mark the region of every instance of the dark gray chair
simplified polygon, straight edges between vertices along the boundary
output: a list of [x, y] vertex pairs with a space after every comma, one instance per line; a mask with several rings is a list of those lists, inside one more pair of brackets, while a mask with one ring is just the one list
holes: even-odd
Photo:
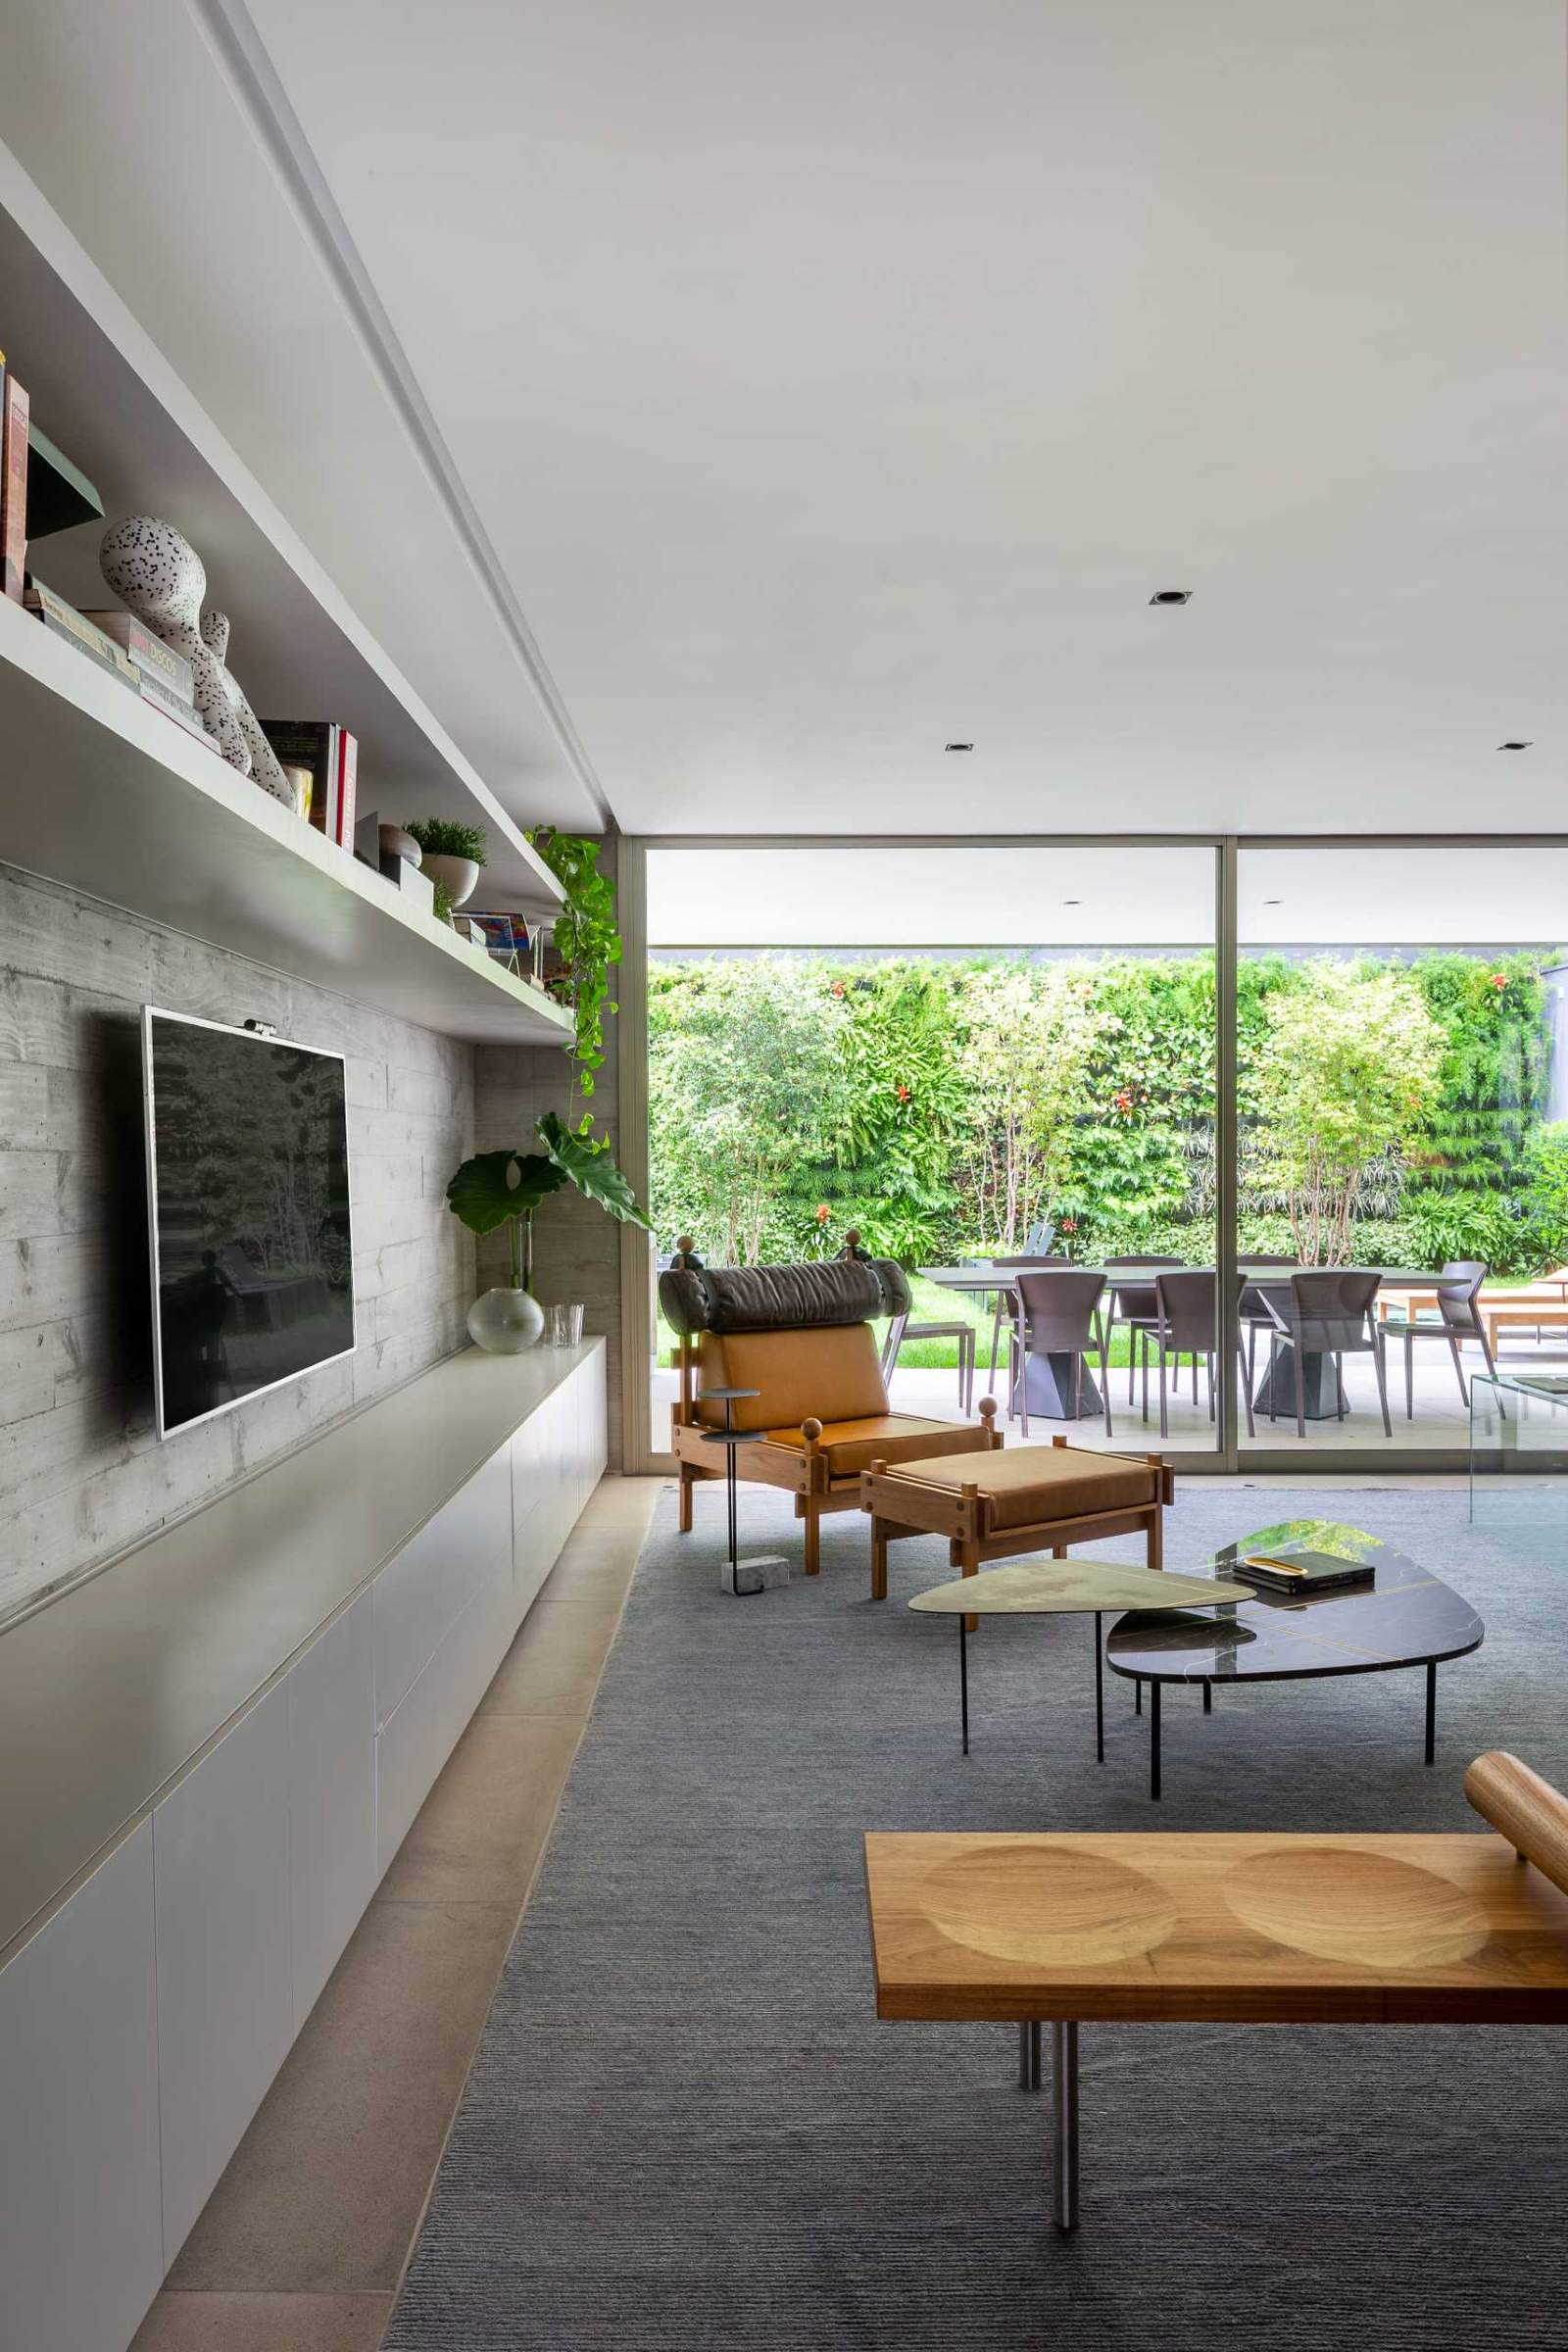
[[1384, 1322], [1385, 1347], [1389, 1339], [1400, 1337], [1403, 1342], [1407, 1419], [1413, 1419], [1413, 1364], [1415, 1341], [1438, 1338], [1449, 1346], [1462, 1399], [1468, 1404], [1469, 1395], [1459, 1348], [1467, 1339], [1479, 1343], [1490, 1374], [1496, 1370], [1478, 1303], [1479, 1293], [1491, 1269], [1486, 1261], [1446, 1261], [1437, 1279], [1437, 1319], [1423, 1322], [1407, 1308], [1403, 1316]]
[[1344, 1355], [1367, 1352], [1372, 1358], [1386, 1435], [1393, 1439], [1386, 1388], [1384, 1349], [1374, 1311], [1382, 1277], [1377, 1269], [1299, 1269], [1291, 1278], [1288, 1303], [1271, 1288], [1259, 1292], [1271, 1316], [1269, 1380], [1270, 1419], [1276, 1418], [1276, 1358], [1281, 1344], [1292, 1347], [1298, 1436], [1305, 1439], [1305, 1355], [1316, 1354], [1333, 1358], [1338, 1418], [1345, 1419], [1348, 1409], [1342, 1382]]
[[[1148, 1378], [1151, 1340], [1157, 1353], [1161, 1438], [1168, 1437], [1168, 1369], [1173, 1363], [1178, 1390], [1182, 1356], [1192, 1357], [1194, 1401], [1198, 1400], [1200, 1360], [1206, 1375], [1208, 1417], [1215, 1419], [1215, 1369], [1218, 1347], [1229, 1344], [1216, 1319], [1217, 1271], [1213, 1269], [1184, 1269], [1158, 1276], [1155, 1283], [1155, 1319], [1152, 1333], [1140, 1329], [1143, 1359], [1143, 1414], [1148, 1420]], [[1245, 1356], [1238, 1332], [1237, 1343], [1243, 1377], [1241, 1382], [1249, 1434], [1254, 1434]], [[1237, 1302], [1245, 1287], [1245, 1277], [1237, 1277]]]
[[958, 1399], [961, 1411], [966, 1415], [972, 1411], [977, 1350], [975, 1327], [965, 1320], [911, 1322], [896, 1317], [890, 1322], [881, 1352], [881, 1367], [885, 1383], [892, 1380], [904, 1343], [916, 1340], [954, 1338], [957, 1343]]
[[[1240, 1325], [1245, 1335], [1247, 1383], [1250, 1396], [1253, 1383], [1256, 1339], [1259, 1331], [1267, 1335], [1277, 1327], [1262, 1291], [1256, 1280], [1250, 1277], [1243, 1281], [1238, 1312]], [[1296, 1255], [1248, 1252], [1250, 1266], [1274, 1266], [1295, 1270], [1299, 1262]]]
[[[1107, 1346], [1111, 1343], [1118, 1320], [1129, 1332], [1129, 1362], [1128, 1404], [1134, 1401], [1139, 1331], [1152, 1335], [1157, 1322], [1158, 1311], [1153, 1279], [1146, 1286], [1112, 1286], [1105, 1320]], [[1186, 1261], [1175, 1255], [1136, 1253], [1106, 1257], [1103, 1264], [1108, 1269], [1179, 1267]]]
[[[995, 1385], [1002, 1332], [1004, 1322], [1011, 1330], [1015, 1312], [1011, 1292], [1004, 1290], [994, 1294], [994, 1316], [989, 1378], [993, 1390]], [[986, 1262], [1001, 1268], [1043, 1266], [1064, 1266], [1068, 1261], [1051, 1256], [1045, 1251], [1031, 1251], [1023, 1254], [995, 1256]]]
[[1027, 1358], [1070, 1355], [1073, 1360], [1072, 1418], [1078, 1419], [1082, 1406], [1084, 1357], [1090, 1353], [1099, 1353], [1104, 1425], [1107, 1438], [1112, 1430], [1108, 1389], [1108, 1357], [1101, 1310], [1104, 1274], [1099, 1269], [1082, 1269], [1063, 1262], [1054, 1271], [1037, 1270], [1019, 1277], [1016, 1287], [1018, 1302], [1009, 1346], [1009, 1396], [1017, 1406], [1023, 1437], [1029, 1436]]

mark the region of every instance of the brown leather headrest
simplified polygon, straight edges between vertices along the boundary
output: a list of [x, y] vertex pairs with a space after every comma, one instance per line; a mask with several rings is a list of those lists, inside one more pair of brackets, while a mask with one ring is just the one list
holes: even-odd
[[848, 1325], [910, 1311], [911, 1299], [907, 1279], [895, 1260], [830, 1260], [740, 1268], [670, 1268], [659, 1277], [660, 1302], [666, 1321], [683, 1336]]

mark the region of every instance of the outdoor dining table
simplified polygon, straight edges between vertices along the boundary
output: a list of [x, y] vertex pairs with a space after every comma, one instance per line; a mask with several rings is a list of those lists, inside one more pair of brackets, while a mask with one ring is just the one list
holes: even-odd
[[[1292, 1268], [1242, 1256], [1237, 1271], [1274, 1303], [1282, 1321], [1281, 1343], [1274, 1348], [1272, 1369], [1265, 1368], [1253, 1399], [1253, 1414], [1282, 1414], [1294, 1420], [1296, 1412], [1294, 1346], [1289, 1336]], [[1005, 1292], [1016, 1299], [1019, 1276], [1042, 1271], [1041, 1265], [1013, 1267], [977, 1263], [962, 1266], [919, 1268], [923, 1278], [962, 1296], [987, 1296]], [[1305, 1418], [1319, 1420], [1339, 1417], [1342, 1402], [1330, 1356], [1309, 1348], [1303, 1352], [1302, 1373]], [[1030, 1410], [1047, 1418], [1071, 1419], [1071, 1359], [1063, 1357], [1051, 1363], [1055, 1402], [1046, 1396], [1038, 1405], [1031, 1394]], [[1108, 1291], [1149, 1290], [1160, 1272], [1171, 1270], [1157, 1263], [1105, 1268], [1102, 1278]], [[1392, 1291], [1431, 1291], [1434, 1279], [1430, 1269], [1379, 1268], [1380, 1289]], [[1103, 1410], [1099, 1389], [1085, 1364], [1078, 1418], [1096, 1417]]]

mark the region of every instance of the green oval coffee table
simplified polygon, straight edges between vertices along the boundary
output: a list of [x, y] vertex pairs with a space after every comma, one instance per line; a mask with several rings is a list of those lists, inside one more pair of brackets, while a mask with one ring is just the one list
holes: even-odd
[[1095, 1623], [1097, 1759], [1103, 1763], [1103, 1660], [1101, 1621], [1105, 1612], [1148, 1612], [1153, 1620], [1192, 1609], [1215, 1610], [1228, 1620], [1237, 1603], [1256, 1599], [1256, 1587], [1212, 1577], [1188, 1577], [1178, 1572], [1070, 1558], [1018, 1560], [919, 1592], [907, 1604], [912, 1611], [956, 1618], [959, 1633], [961, 1753], [969, 1753], [969, 1722], [966, 1619], [969, 1615], [1093, 1614]]

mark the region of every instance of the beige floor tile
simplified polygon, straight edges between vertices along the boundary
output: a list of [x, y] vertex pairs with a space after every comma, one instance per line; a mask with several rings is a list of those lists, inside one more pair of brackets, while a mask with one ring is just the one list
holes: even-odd
[[569, 1715], [480, 1713], [472, 1719], [381, 1883], [378, 1903], [508, 1903], [520, 1910], [554, 1817], [585, 1717], [580, 1709]]
[[306, 2295], [282, 2293], [164, 2292], [155, 2301], [129, 2352], [378, 2352], [391, 2310], [391, 2294]]
[[580, 1715], [588, 1710], [614, 1635], [619, 1612], [604, 1595], [578, 1600], [564, 1598], [548, 1606], [534, 1604], [481, 1702], [480, 1714], [572, 1711]]
[[377, 1902], [368, 1913], [170, 2276], [176, 2288], [291, 2291], [304, 2296], [395, 2288], [515, 1922], [515, 1903], [448, 1905]]

